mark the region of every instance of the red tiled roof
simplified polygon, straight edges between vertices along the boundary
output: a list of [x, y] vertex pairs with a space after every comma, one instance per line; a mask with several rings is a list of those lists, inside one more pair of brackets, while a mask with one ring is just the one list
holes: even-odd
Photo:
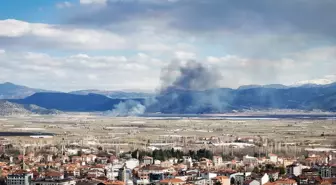
[[53, 171], [49, 171], [51, 172], [47, 172], [45, 176], [50, 177], [59, 177], [63, 176], [63, 174], [59, 172]]
[[25, 170], [16, 170], [18, 171], [13, 172], [13, 174], [18, 175], [26, 174], [29, 173]]
[[333, 183], [327, 180], [325, 180], [321, 182], [320, 185], [332, 185]]
[[292, 179], [282, 179], [275, 182], [277, 184], [296, 184], [296, 181]]
[[183, 180], [176, 178], [172, 178], [174, 179], [165, 179], [160, 181], [160, 183], [166, 184], [173, 183], [180, 183], [185, 182]]

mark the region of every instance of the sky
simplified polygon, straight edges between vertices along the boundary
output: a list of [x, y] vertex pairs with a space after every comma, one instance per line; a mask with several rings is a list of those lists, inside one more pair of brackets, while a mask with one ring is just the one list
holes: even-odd
[[160, 87], [162, 70], [173, 62], [192, 61], [214, 68], [221, 73], [220, 86], [233, 88], [250, 84], [283, 84], [290, 85], [314, 82], [329, 83], [336, 80], [336, 20], [336, 0], [283, 0], [279, 1], [263, 0], [67, 0], [2, 0], [0, 6], [0, 82], [10, 82], [37, 88], [62, 91], [69, 91], [83, 89], [148, 91], [154, 91]]

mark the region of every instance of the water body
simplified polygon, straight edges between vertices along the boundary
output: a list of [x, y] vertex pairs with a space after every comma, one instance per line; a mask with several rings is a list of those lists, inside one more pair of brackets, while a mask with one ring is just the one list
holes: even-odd
[[0, 132], [0, 136], [4, 136], [9, 137], [9, 136], [13, 137], [18, 136], [16, 137], [21, 136], [54, 136], [54, 134], [53, 133], [49, 133], [33, 132]]
[[285, 119], [289, 119], [294, 120], [292, 119], [307, 120], [336, 120], [336, 114], [285, 114], [253, 115], [236, 115], [238, 116], [232, 115], [212, 115], [190, 114], [147, 114], [145, 115], [140, 116], [143, 117], [147, 117], [153, 119], [173, 120], [177, 120], [187, 118], [211, 119], [228, 120], [272, 120]]

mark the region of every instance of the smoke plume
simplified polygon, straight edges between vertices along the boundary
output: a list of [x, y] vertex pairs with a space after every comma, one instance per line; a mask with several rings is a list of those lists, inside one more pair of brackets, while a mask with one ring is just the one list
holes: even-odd
[[227, 105], [220, 103], [221, 96], [225, 96], [225, 92], [221, 92], [218, 88], [220, 84], [221, 76], [220, 72], [216, 69], [212, 67], [202, 63], [194, 61], [183, 62], [175, 61], [162, 70], [161, 80], [162, 84], [158, 98], [161, 105], [157, 105], [159, 112], [170, 113], [194, 113], [215, 112], [219, 112], [225, 109]]
[[166, 67], [162, 69], [161, 78], [161, 86], [156, 98], [152, 98], [146, 99], [144, 103], [132, 100], [125, 101], [118, 104], [114, 108], [109, 114], [113, 116], [136, 116], [144, 114], [146, 112], [178, 113], [193, 113], [216, 112], [222, 112], [228, 105], [221, 103], [221, 97], [227, 95], [218, 89], [221, 78], [220, 72], [216, 69], [196, 61], [190, 61], [184, 62], [178, 61], [174, 61]]
[[142, 115], [146, 112], [147, 108], [148, 107], [156, 103], [157, 103], [157, 101], [155, 97], [148, 97], [142, 102], [135, 100], [129, 100], [122, 102], [118, 103], [120, 104], [115, 105], [113, 109], [107, 113], [107, 115], [115, 117], [116, 117], [137, 116]]
[[219, 81], [221, 78], [219, 71], [215, 69], [198, 62], [194, 61], [189, 61], [185, 63], [178, 61], [174, 61], [162, 70], [161, 79], [162, 84], [160, 94], [176, 90], [206, 90], [219, 87]]
[[126, 101], [118, 103], [120, 104], [115, 105], [113, 110], [108, 113], [108, 115], [116, 117], [121, 116], [121, 117], [130, 116], [136, 116], [144, 114], [144, 113], [146, 109], [145, 105], [143, 105], [139, 102], [134, 100], [128, 100]]

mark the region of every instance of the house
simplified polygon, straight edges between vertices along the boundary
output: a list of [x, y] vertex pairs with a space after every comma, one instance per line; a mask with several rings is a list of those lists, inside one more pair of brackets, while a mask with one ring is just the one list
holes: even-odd
[[314, 177], [310, 176], [300, 175], [298, 179], [299, 180], [299, 184], [302, 185], [315, 185], [319, 183], [319, 182], [323, 180], [319, 177]]
[[276, 185], [297, 185], [297, 182], [295, 180], [291, 179], [280, 179], [282, 180], [275, 181]]
[[181, 185], [185, 184], [185, 181], [182, 180], [177, 178], [172, 178], [174, 179], [165, 179], [158, 182], [157, 185]]
[[70, 167], [72, 168], [68, 168], [66, 171], [67, 176], [70, 177], [80, 177], [81, 174], [79, 169], [75, 167]]
[[20, 170], [8, 175], [7, 178], [7, 185], [30, 185], [33, 178], [33, 173], [22, 170]]
[[147, 174], [152, 173], [165, 173], [169, 171], [167, 170], [169, 169], [158, 166], [152, 165], [147, 165], [149, 166], [145, 166], [141, 168], [140, 168], [138, 173], [149, 173]]
[[213, 159], [214, 166], [221, 166], [223, 164], [223, 160], [221, 156], [214, 156]]
[[203, 178], [197, 178], [192, 180], [188, 182], [191, 183], [195, 185], [205, 185], [207, 182], [207, 180]]
[[189, 156], [183, 156], [183, 163], [186, 164], [189, 162], [190, 164], [192, 162], [192, 158]]
[[302, 165], [298, 164], [291, 164], [293, 165], [286, 166], [286, 172], [287, 176], [293, 176], [293, 175], [298, 177], [298, 176], [302, 174]]
[[310, 169], [303, 169], [302, 171], [302, 175], [309, 178], [312, 177], [310, 178], [315, 178], [320, 176], [319, 171], [318, 169], [312, 168]]
[[111, 155], [109, 159], [112, 164], [116, 164], [120, 161], [119, 160], [116, 156], [112, 155]]
[[269, 182], [270, 181], [270, 177], [266, 172], [261, 178], [260, 180], [261, 184], [262, 185], [263, 185]]
[[162, 162], [161, 162], [160, 166], [164, 168], [166, 168], [171, 167], [173, 163], [172, 163], [169, 161], [164, 161]]
[[270, 162], [275, 163], [275, 164], [278, 163], [278, 156], [274, 154], [269, 154]]
[[54, 171], [50, 171], [45, 174], [45, 179], [50, 180], [60, 180], [64, 179], [64, 174], [60, 172]]
[[187, 165], [188, 167], [192, 167], [193, 166], [193, 162], [191, 157], [189, 156], [183, 156], [183, 164]]
[[87, 177], [89, 178], [93, 178], [104, 177], [105, 175], [105, 173], [101, 171], [95, 170], [89, 170], [91, 171], [87, 172]]
[[275, 181], [279, 179], [279, 171], [273, 170], [275, 171], [266, 171], [267, 175], [268, 174], [270, 181]]
[[148, 156], [145, 156], [143, 159], [143, 163], [146, 165], [150, 165], [153, 164], [153, 158]]
[[256, 180], [247, 180], [249, 181], [246, 181], [245, 180], [244, 185], [260, 185], [260, 182]]
[[336, 166], [329, 166], [325, 165], [327, 166], [323, 166], [319, 169], [319, 173], [321, 177], [321, 178], [325, 179], [332, 178], [336, 178]]
[[105, 181], [103, 182], [96, 185], [125, 185], [125, 182], [121, 181]]
[[213, 180], [215, 184], [219, 184], [218, 183], [222, 185], [230, 185], [230, 181], [229, 177], [223, 176], [218, 176], [213, 179]]
[[200, 162], [200, 165], [206, 167], [207, 168], [212, 166], [212, 161], [206, 158], [201, 158], [199, 162]]
[[177, 164], [178, 163], [178, 159], [176, 158], [170, 158], [168, 161], [173, 164]]
[[[75, 156], [71, 157], [72, 164], [73, 163], [81, 162], [82, 161], [82, 157], [78, 156]], [[52, 157], [51, 160], [52, 162]]]
[[238, 185], [243, 185], [244, 183], [247, 179], [248, 178], [250, 177], [251, 173], [234, 173], [236, 174], [232, 174], [230, 177], [230, 180], [231, 184]]
[[333, 185], [333, 183], [327, 180], [323, 180], [320, 184], [321, 185]]
[[97, 157], [96, 155], [90, 154], [88, 155], [82, 155], [81, 157], [82, 159], [81, 160], [82, 162], [91, 163], [95, 162], [95, 161]]
[[254, 166], [258, 164], [258, 159], [254, 157], [247, 155], [243, 157], [243, 163], [246, 165]]

